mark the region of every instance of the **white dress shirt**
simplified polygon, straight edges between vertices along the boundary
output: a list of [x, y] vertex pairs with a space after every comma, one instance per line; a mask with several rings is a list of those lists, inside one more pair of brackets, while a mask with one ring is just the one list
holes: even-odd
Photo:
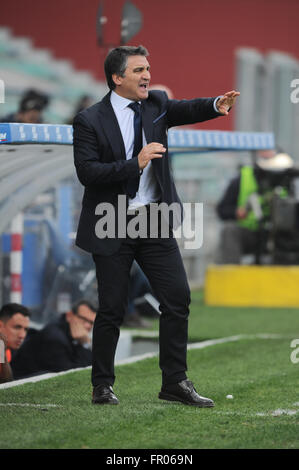
[[[125, 147], [126, 157], [127, 160], [132, 158], [134, 143], [134, 111], [130, 108], [128, 106], [132, 101], [119, 95], [113, 91], [112, 92], [110, 98], [111, 104], [115, 113], [120, 129]], [[140, 182], [138, 191], [133, 199], [129, 199], [129, 209], [136, 209], [136, 208], [150, 203], [159, 201], [160, 197], [160, 191], [154, 172], [151, 161], [150, 161], [143, 171], [140, 177]], [[143, 146], [147, 145], [147, 144], [143, 128], [142, 130], [143, 140]]]
[[[113, 91], [111, 93], [110, 100], [118, 122], [124, 143], [127, 160], [132, 158], [134, 143], [134, 111], [130, 108], [128, 106], [132, 101], [119, 95]], [[151, 161], [150, 161], [143, 171], [140, 177], [140, 182], [138, 191], [133, 199], [129, 199], [129, 209], [135, 209], [139, 207], [150, 203], [160, 201], [160, 191], [154, 172]], [[216, 105], [217, 100], [223, 95], [220, 95], [215, 99], [213, 104], [216, 112], [218, 112]], [[147, 145], [147, 144], [143, 128], [142, 130], [143, 140], [143, 146]]]

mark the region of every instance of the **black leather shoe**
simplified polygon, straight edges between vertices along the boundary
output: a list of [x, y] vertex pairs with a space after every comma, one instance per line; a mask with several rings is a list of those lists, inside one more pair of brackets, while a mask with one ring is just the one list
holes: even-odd
[[192, 382], [188, 380], [184, 380], [176, 384], [171, 384], [164, 386], [159, 394], [159, 398], [163, 400], [174, 401], [178, 401], [183, 403], [189, 405], [200, 407], [213, 407], [215, 403], [211, 399], [201, 396], [197, 393], [194, 387]]
[[113, 392], [112, 386], [104, 385], [99, 385], [96, 387], [94, 387], [92, 397], [92, 403], [95, 404], [108, 404], [115, 405], [119, 404], [119, 401]]

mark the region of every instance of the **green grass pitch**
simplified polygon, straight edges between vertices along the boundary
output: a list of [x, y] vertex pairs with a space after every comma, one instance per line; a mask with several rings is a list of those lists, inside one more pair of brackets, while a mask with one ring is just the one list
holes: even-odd
[[[158, 395], [161, 380], [157, 357], [127, 365], [117, 366], [116, 371], [117, 378], [114, 389], [121, 403], [117, 406], [91, 406], [90, 370], [79, 371], [43, 381], [0, 390], [0, 449], [7, 449], [218, 449], [299, 449], [299, 364], [291, 361], [291, 340], [299, 337], [299, 309], [260, 309], [207, 307], [203, 304], [201, 292], [193, 292], [193, 301], [190, 318], [190, 342], [242, 334], [252, 336], [188, 352], [188, 375], [202, 395], [212, 398], [216, 402], [213, 409], [202, 409], [159, 400]], [[269, 339], [253, 336], [263, 333], [278, 335]], [[226, 395], [233, 395], [233, 399], [228, 399]]]

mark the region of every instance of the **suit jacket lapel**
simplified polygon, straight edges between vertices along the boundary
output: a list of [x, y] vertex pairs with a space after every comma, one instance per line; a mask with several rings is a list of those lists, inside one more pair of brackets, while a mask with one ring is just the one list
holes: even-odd
[[99, 111], [101, 115], [101, 124], [111, 146], [114, 156], [116, 160], [126, 159], [125, 147], [122, 136], [117, 119], [113, 110], [110, 100], [110, 91], [103, 99], [100, 104]]
[[[110, 100], [110, 91], [103, 99], [100, 103], [99, 112], [101, 116], [101, 124], [106, 135], [112, 148], [113, 153], [116, 160], [126, 159], [125, 147], [117, 119], [113, 110]], [[151, 111], [151, 107], [147, 105], [146, 101], [141, 103], [142, 109], [142, 125], [144, 130], [147, 143], [151, 143], [153, 140], [153, 114]]]
[[146, 103], [148, 102], [144, 101], [141, 103], [142, 119], [142, 123], [143, 129], [145, 133], [146, 140], [148, 144], [152, 142], [153, 140], [153, 114], [151, 111], [151, 107]]
[[[141, 105], [142, 107], [142, 122], [144, 131], [147, 143], [148, 144], [154, 141], [154, 124], [153, 122], [154, 118], [154, 114], [151, 104], [147, 101], [143, 101]], [[161, 178], [163, 162], [163, 159], [151, 159], [151, 163], [159, 183], [162, 187]]]

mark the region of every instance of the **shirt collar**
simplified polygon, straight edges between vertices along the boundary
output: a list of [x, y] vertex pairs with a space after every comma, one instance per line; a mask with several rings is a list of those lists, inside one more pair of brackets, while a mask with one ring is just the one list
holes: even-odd
[[117, 109], [122, 110], [126, 108], [129, 104], [133, 102], [133, 101], [119, 95], [113, 91], [112, 90], [110, 97], [111, 105]]

